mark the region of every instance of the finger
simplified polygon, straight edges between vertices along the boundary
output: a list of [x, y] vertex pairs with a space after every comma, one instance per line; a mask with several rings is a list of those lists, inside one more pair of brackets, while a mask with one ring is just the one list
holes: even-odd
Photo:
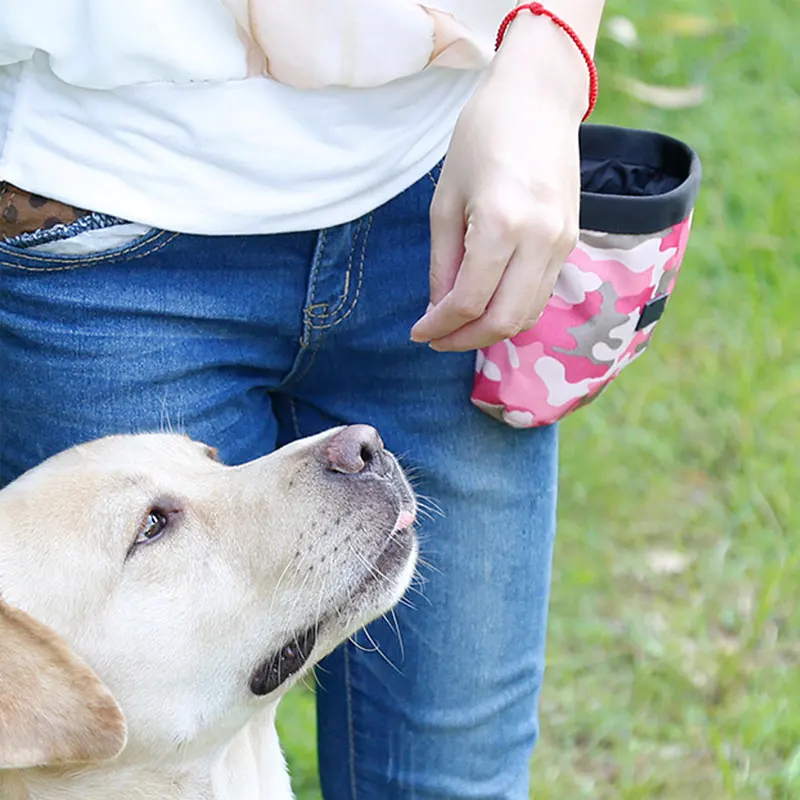
[[463, 204], [457, 196], [447, 193], [441, 181], [434, 194], [430, 212], [431, 252], [430, 275], [430, 304], [436, 306], [453, 287], [464, 255], [464, 245], [466, 230], [466, 223]]
[[467, 324], [481, 317], [491, 300], [513, 255], [518, 233], [513, 225], [499, 222], [493, 217], [475, 215], [475, 221], [469, 223], [464, 239], [464, 256], [451, 290], [417, 322], [411, 333], [415, 341], [428, 341], [445, 337]]
[[431, 346], [438, 350], [467, 350], [490, 345], [533, 327], [549, 298], [565, 259], [574, 246], [577, 235], [577, 217], [566, 220], [554, 211], [548, 212], [540, 208], [523, 228], [520, 243], [486, 311], [480, 318], [464, 325], [459, 331], [440, 337], [432, 337]]
[[545, 307], [563, 263], [563, 259], [559, 258], [548, 263], [544, 269], [536, 263], [529, 251], [518, 250], [508, 266], [502, 281], [484, 314], [478, 319], [464, 325], [450, 335], [430, 341], [430, 346], [437, 351], [464, 351], [487, 347], [500, 341], [511, 338], [535, 325]]

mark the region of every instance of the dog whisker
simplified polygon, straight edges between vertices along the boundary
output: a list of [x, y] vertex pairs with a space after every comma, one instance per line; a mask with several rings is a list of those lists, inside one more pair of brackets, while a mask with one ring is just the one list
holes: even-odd
[[316, 613], [314, 617], [314, 624], [318, 631], [323, 617], [322, 610], [323, 601], [330, 596], [328, 589], [329, 578], [332, 574], [331, 563], [329, 560], [322, 581], [322, 586], [318, 594], [318, 599]]
[[387, 625], [393, 630], [397, 637], [401, 661], [405, 661], [405, 648], [399, 624], [395, 610], [393, 609], [389, 612], [384, 614], [383, 617], [386, 621]]
[[351, 552], [368, 570], [373, 576], [378, 577], [389, 584], [392, 580], [376, 567], [372, 565], [359, 553], [358, 553], [348, 541], [348, 546]]
[[[293, 565], [293, 560], [290, 559], [278, 579], [272, 593], [269, 610], [269, 616], [272, 617], [274, 610], [275, 601], [279, 594], [283, 580], [289, 572]], [[295, 565], [295, 573], [299, 572], [304, 563], [310, 554], [310, 551], [306, 551], [302, 556], [299, 562]]]
[[438, 575], [444, 575], [443, 571], [430, 561], [422, 557], [418, 557], [418, 570], [422, 568], [430, 571]]
[[444, 511], [438, 503], [431, 497], [423, 495], [417, 495], [418, 508], [422, 509], [431, 514], [441, 517], [445, 517], [446, 515]]
[[373, 645], [375, 650], [388, 665], [401, 676], [403, 674], [402, 670], [396, 665], [392, 661], [382, 650], [372, 637], [368, 628], [363, 628], [362, 632]]
[[[295, 594], [293, 602], [285, 617], [288, 620], [295, 620], [301, 617], [297, 612], [299, 604], [304, 595], [307, 583], [310, 579], [311, 573], [306, 571], [301, 584]], [[286, 637], [295, 635], [297, 631], [293, 629], [284, 628], [283, 636]]]

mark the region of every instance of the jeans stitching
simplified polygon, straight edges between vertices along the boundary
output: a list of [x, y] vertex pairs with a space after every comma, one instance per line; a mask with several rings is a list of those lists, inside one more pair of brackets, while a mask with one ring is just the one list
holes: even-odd
[[308, 293], [310, 302], [304, 310], [304, 316], [309, 317], [309, 309], [313, 308], [317, 305], [323, 305], [313, 303], [316, 293], [317, 282], [326, 245], [327, 235], [326, 229], [321, 229], [320, 234], [319, 248], [315, 256], [312, 266], [312, 272], [311, 285]]
[[308, 346], [310, 339], [310, 332], [312, 329], [309, 323], [309, 308], [313, 307], [313, 303], [316, 291], [317, 281], [321, 267], [321, 263], [324, 256], [327, 238], [326, 229], [322, 229], [319, 234], [319, 238], [311, 265], [310, 278], [310, 283], [305, 304], [302, 310], [303, 326], [300, 342], [301, 350], [305, 350]]
[[348, 738], [348, 761], [350, 784], [351, 800], [357, 800], [357, 786], [355, 748], [354, 723], [353, 705], [352, 697], [350, 653], [348, 643], [344, 643], [344, 656], [347, 716]]
[[[336, 306], [332, 310], [328, 310], [328, 303], [316, 303], [308, 306], [307, 310], [310, 317], [319, 320], [329, 319], [335, 316], [344, 306], [349, 293], [351, 272], [353, 263], [353, 257], [360, 232], [363, 223], [363, 219], [359, 221], [351, 242], [351, 249], [348, 258], [348, 266], [345, 274], [344, 287], [342, 294], [339, 298]], [[315, 313], [316, 308], [326, 308], [326, 311], [321, 313]]]
[[120, 225], [127, 224], [127, 220], [117, 217], [97, 212], [92, 212], [70, 223], [60, 223], [48, 228], [41, 228], [35, 231], [25, 232], [2, 240], [2, 243], [9, 247], [24, 248], [65, 240], [90, 231], [103, 230]]
[[[152, 245], [167, 234], [168, 238], [157, 245], [130, 257], [128, 260], [143, 258], [156, 252], [172, 242], [182, 234], [173, 232], [170, 236], [167, 232], [161, 231], [151, 238], [115, 252], [96, 257], [82, 258], [73, 263], [48, 267], [39, 267], [25, 266], [15, 262], [0, 261], [0, 265], [27, 272], [45, 273], [76, 270], [81, 268], [92, 267], [119, 258], [144, 247]], [[53, 258], [42, 258], [25, 254], [21, 257], [27, 260], [46, 262], [52, 262]]]
[[311, 334], [312, 328], [309, 323], [308, 309], [314, 298], [321, 263], [324, 257], [327, 239], [326, 230], [322, 229], [319, 233], [318, 241], [313, 258], [310, 272], [309, 287], [306, 298], [307, 302], [302, 311], [303, 327], [299, 343], [300, 349], [290, 370], [277, 388], [282, 389], [297, 383], [302, 380], [313, 366], [324, 337], [317, 335], [310, 353], [308, 351], [312, 338]]
[[351, 241], [351, 247], [348, 259], [348, 266], [345, 274], [344, 287], [342, 294], [339, 298], [336, 307], [332, 310], [316, 314], [313, 309], [320, 308], [328, 308], [328, 303], [318, 303], [308, 306], [309, 316], [319, 319], [328, 319], [336, 315], [344, 305], [349, 292], [350, 278], [353, 262], [353, 256], [363, 220], [359, 220], [354, 234]]
[[438, 185], [438, 181], [441, 175], [443, 161], [438, 162], [427, 174], [427, 175], [435, 189]]
[[180, 233], [174, 233], [171, 237], [151, 250], [133, 255], [127, 260], [134, 260], [144, 258], [154, 253], [163, 248], [169, 244], [181, 235]]
[[[312, 323], [309, 324], [310, 329], [321, 330], [333, 327], [339, 324], [348, 318], [354, 310], [358, 302], [363, 284], [364, 268], [367, 244], [373, 221], [373, 215], [371, 212], [368, 217], [361, 248], [361, 253], [359, 261], [359, 268], [358, 279], [354, 295], [347, 311], [339, 318], [320, 326], [316, 326]], [[349, 269], [346, 281], [346, 285], [349, 285]]]

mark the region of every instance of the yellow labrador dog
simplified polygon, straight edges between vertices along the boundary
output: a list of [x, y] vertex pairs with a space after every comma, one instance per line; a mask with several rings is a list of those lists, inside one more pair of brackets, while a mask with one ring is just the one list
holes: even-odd
[[297, 442], [259, 460], [235, 468], [219, 464], [212, 449], [180, 435], [162, 434], [110, 437], [68, 450], [43, 463], [0, 491], [0, 799], [13, 800], [288, 800], [292, 795], [273, 720], [280, 696], [316, 661], [367, 622], [390, 609], [406, 590], [414, 571], [418, 545], [413, 529], [416, 499], [396, 461], [370, 426], [349, 426]]

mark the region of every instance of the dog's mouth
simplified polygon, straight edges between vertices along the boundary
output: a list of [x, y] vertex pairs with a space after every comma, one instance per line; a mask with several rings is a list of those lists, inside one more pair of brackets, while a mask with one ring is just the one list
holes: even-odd
[[393, 584], [399, 577], [414, 554], [416, 541], [413, 525], [416, 518], [416, 510], [413, 506], [400, 512], [397, 520], [382, 550], [375, 559], [362, 581], [353, 587], [346, 603], [295, 636], [273, 655], [260, 663], [251, 675], [249, 687], [255, 696], [264, 696], [270, 694], [305, 667], [311, 658], [321, 629], [326, 627], [328, 623], [346, 616], [347, 607], [373, 593], [379, 587]]
[[409, 510], [402, 510], [399, 515], [398, 519], [383, 548], [360, 584], [356, 586], [351, 596], [352, 599], [366, 594], [379, 585], [394, 582], [404, 570], [415, 549], [416, 539], [413, 526], [416, 516], [415, 511]]
[[277, 653], [260, 664], [251, 676], [250, 689], [256, 696], [263, 696], [272, 692], [288, 679], [299, 672], [308, 661], [316, 643], [317, 635], [317, 626], [315, 625], [302, 632], [281, 648]]

